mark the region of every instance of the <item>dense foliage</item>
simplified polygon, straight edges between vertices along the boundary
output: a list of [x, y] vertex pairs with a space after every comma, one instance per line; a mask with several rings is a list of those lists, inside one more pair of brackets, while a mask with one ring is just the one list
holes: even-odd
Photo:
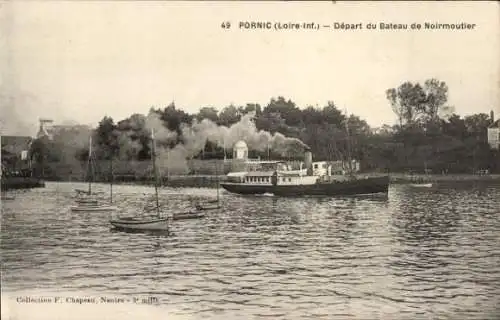
[[[500, 172], [499, 151], [491, 150], [487, 142], [487, 128], [493, 123], [489, 114], [476, 114], [464, 117], [453, 113], [453, 108], [447, 105], [448, 87], [444, 82], [432, 79], [423, 84], [406, 82], [398, 87], [387, 90], [388, 106], [397, 115], [398, 123], [393, 126], [385, 125], [381, 128], [371, 128], [366, 121], [354, 115], [348, 116], [331, 101], [321, 108], [311, 106], [301, 109], [294, 102], [283, 97], [272, 98], [266, 106], [252, 103], [241, 106], [230, 105], [221, 110], [211, 107], [202, 107], [197, 114], [189, 114], [178, 108], [173, 103], [163, 108], [151, 108], [149, 114], [157, 115], [166, 131], [173, 134], [159, 142], [163, 147], [170, 148], [187, 143], [185, 127], [207, 118], [218, 125], [229, 127], [241, 120], [244, 115], [253, 113], [255, 126], [272, 134], [278, 132], [288, 137], [300, 139], [311, 148], [316, 160], [344, 160], [348, 154], [361, 161], [363, 168], [367, 170], [386, 170], [403, 172], [410, 170], [421, 172], [428, 169], [435, 173], [472, 173], [479, 169], [488, 169], [493, 172]], [[104, 117], [93, 132], [95, 153], [101, 159], [117, 158], [123, 160], [148, 160], [151, 152], [150, 133], [147, 128], [148, 115], [135, 114], [116, 123], [109, 117]], [[86, 159], [89, 145], [82, 141], [74, 142], [68, 132], [63, 132], [64, 137], [55, 137], [52, 143], [57, 147], [45, 148], [50, 154], [49, 159], [64, 161], [64, 157], [73, 156], [80, 160]], [[204, 141], [205, 146], [193, 158], [205, 159], [224, 158], [224, 148], [210, 141]], [[280, 157], [271, 150], [263, 151], [251, 150], [250, 157]]]

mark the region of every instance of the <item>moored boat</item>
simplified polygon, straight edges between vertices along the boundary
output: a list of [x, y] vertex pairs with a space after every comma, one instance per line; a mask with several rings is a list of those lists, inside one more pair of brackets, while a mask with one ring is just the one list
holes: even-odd
[[199, 211], [201, 211], [216, 210], [221, 208], [220, 201], [220, 184], [219, 177], [217, 169], [217, 164], [215, 167], [215, 174], [217, 178], [216, 190], [217, 192], [217, 198], [214, 200], [207, 200], [203, 202], [200, 202], [195, 205], [195, 208]]
[[76, 205], [70, 207], [71, 211], [78, 212], [84, 212], [105, 211], [113, 211], [117, 210], [117, 207], [112, 205], [113, 204], [107, 204], [103, 202], [99, 199], [93, 197], [89, 197], [87, 198], [79, 198], [75, 200], [76, 204]]
[[90, 199], [82, 198], [78, 198], [74, 201], [79, 204], [90, 205], [97, 205], [99, 200], [91, 198]]
[[75, 212], [89, 212], [100, 211], [98, 212], [105, 211], [113, 211], [118, 210], [116, 206], [94, 203], [90, 204], [80, 204], [75, 206], [71, 206], [71, 210]]
[[[113, 211], [117, 210], [117, 207], [112, 205], [113, 197], [112, 180], [111, 178], [110, 185], [110, 204], [103, 203], [103, 199], [99, 196], [104, 192], [93, 192], [92, 189], [92, 139], [90, 136], [89, 141], [89, 151], [87, 165], [88, 186], [88, 190], [74, 189], [77, 194], [75, 201], [78, 204], [70, 207], [71, 211], [76, 212], [92, 212]], [[111, 172], [112, 170], [112, 166], [111, 164]], [[112, 160], [110, 163], [112, 164]]]
[[433, 187], [433, 184], [431, 183], [414, 183], [410, 184], [411, 187], [420, 188], [429, 188]]
[[204, 203], [199, 203], [195, 205], [196, 210], [201, 211], [216, 210], [221, 208], [220, 204], [215, 202], [206, 202]]
[[156, 156], [154, 134], [154, 130], [151, 130], [152, 150], [151, 155], [153, 166], [155, 193], [155, 205], [156, 215], [138, 215], [131, 217], [118, 217], [110, 219], [110, 224], [117, 229], [122, 231], [143, 232], [155, 231], [156, 232], [169, 232], [170, 219], [169, 215], [163, 216], [160, 210], [158, 191], [158, 179], [157, 175], [156, 162], [155, 160]]
[[174, 220], [182, 220], [197, 219], [205, 217], [205, 214], [200, 212], [180, 212], [178, 213], [173, 213], [172, 218]]
[[169, 231], [169, 221], [168, 217], [163, 217], [151, 216], [149, 217], [143, 216], [139, 217], [121, 217], [114, 219], [110, 219], [110, 224], [114, 227], [119, 230], [128, 231]]

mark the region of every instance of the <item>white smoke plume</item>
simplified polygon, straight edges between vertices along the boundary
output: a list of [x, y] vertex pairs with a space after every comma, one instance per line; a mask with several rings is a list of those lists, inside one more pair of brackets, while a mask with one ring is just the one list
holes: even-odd
[[118, 158], [121, 160], [125, 160], [130, 159], [136, 155], [142, 148], [142, 146], [137, 140], [133, 140], [131, 137], [133, 133], [132, 131], [124, 131], [119, 133], [118, 139], [119, 151]]
[[176, 132], [171, 131], [163, 125], [163, 122], [158, 114], [151, 110], [145, 119], [145, 127], [149, 132], [154, 131], [154, 136], [157, 143], [158, 144], [162, 145], [174, 140], [177, 136]]
[[[151, 136], [151, 130], [154, 130], [156, 153], [156, 161], [158, 172], [163, 176], [170, 174], [185, 174], [189, 172], [188, 161], [200, 153], [208, 141], [222, 148], [231, 149], [237, 141], [242, 140], [246, 142], [250, 150], [265, 152], [270, 149], [274, 154], [289, 155], [300, 155], [307, 146], [300, 139], [286, 137], [280, 133], [272, 134], [266, 131], [257, 129], [253, 119], [255, 114], [245, 114], [240, 121], [228, 127], [218, 125], [207, 118], [200, 121], [194, 120], [191, 125], [184, 123], [181, 126], [182, 143], [174, 144], [177, 140], [177, 133], [169, 130], [165, 126], [158, 113], [151, 111], [147, 116], [135, 115], [130, 118], [130, 129], [126, 131], [121, 131], [118, 139], [120, 147], [120, 158], [125, 159], [129, 158], [141, 150], [141, 142], [132, 139], [132, 135], [136, 135], [138, 130], [148, 130], [144, 134]], [[153, 169], [150, 165], [148, 170]]]
[[[247, 144], [250, 150], [254, 150], [263, 152], [269, 149], [274, 153], [285, 155], [297, 155], [302, 153], [304, 149], [309, 148], [299, 139], [286, 137], [280, 133], [272, 134], [266, 131], [258, 130], [253, 120], [255, 114], [247, 114], [238, 122], [229, 127], [224, 126], [220, 126], [208, 119], [204, 119], [201, 121], [195, 121], [190, 125], [184, 123], [181, 127], [183, 143], [179, 143], [173, 149], [157, 148], [157, 152], [159, 167], [163, 174], [167, 172], [174, 174], [185, 174], [189, 172], [189, 166], [187, 161], [199, 154], [204, 148], [206, 143], [209, 141], [222, 148], [231, 149], [236, 142], [243, 139]], [[167, 132], [163, 135], [171, 139], [174, 137], [171, 132]]]
[[300, 139], [286, 137], [280, 133], [270, 134], [272, 133], [262, 130], [258, 130], [253, 120], [255, 115], [252, 112], [243, 116], [240, 121], [229, 127], [219, 126], [207, 118], [199, 122], [195, 120], [191, 126], [185, 125], [182, 129], [183, 136], [186, 148], [191, 155], [196, 155], [201, 151], [207, 141], [217, 144], [220, 147], [231, 149], [236, 142], [240, 140], [245, 141], [251, 150], [261, 151], [265, 151], [269, 149], [276, 153], [283, 155], [288, 154], [295, 154], [299, 153], [308, 147]]
[[188, 173], [189, 169], [186, 161], [187, 155], [185, 148], [178, 143], [174, 148], [170, 149], [169, 146], [177, 137], [177, 133], [172, 131], [165, 127], [158, 113], [150, 111], [145, 121], [145, 127], [149, 132], [154, 131], [155, 145], [155, 150], [157, 169], [161, 176], [165, 176], [170, 173], [180, 174], [184, 174]]
[[189, 154], [187, 150], [183, 144], [177, 144], [176, 146], [170, 149], [168, 148], [162, 148], [157, 151], [157, 158], [158, 168], [160, 175], [165, 176], [172, 174], [186, 174], [189, 172], [189, 168], [187, 160]]

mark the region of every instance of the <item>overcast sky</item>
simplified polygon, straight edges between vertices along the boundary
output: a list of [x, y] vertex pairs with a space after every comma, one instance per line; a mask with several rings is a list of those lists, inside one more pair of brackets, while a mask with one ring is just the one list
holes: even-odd
[[[279, 2], [137, 2], [133, 1], [111, 2], [30, 2], [1, 3], [0, 12], [0, 97], [3, 134], [35, 134], [39, 116], [50, 118], [59, 123], [70, 121], [95, 125], [105, 114], [121, 121], [133, 113], [146, 113], [150, 106], [166, 106], [173, 100], [179, 108], [195, 113], [201, 106], [223, 107], [232, 103], [238, 105], [252, 102], [264, 105], [273, 97], [281, 95], [292, 100], [301, 108], [311, 105], [323, 106], [329, 100], [366, 120], [371, 125], [392, 124], [396, 121], [385, 95], [386, 88], [396, 87], [405, 81], [423, 81], [434, 76], [450, 85], [449, 103], [462, 115], [500, 110], [500, 39], [499, 6], [495, 2], [351, 3], [314, 2], [310, 3]], [[357, 30], [344, 31], [329, 29], [295, 31], [243, 30], [238, 28], [239, 21], [310, 22], [330, 25], [335, 22], [360, 23], [378, 22], [410, 23], [476, 23], [475, 30]], [[229, 30], [220, 27], [225, 20], [233, 24]]]

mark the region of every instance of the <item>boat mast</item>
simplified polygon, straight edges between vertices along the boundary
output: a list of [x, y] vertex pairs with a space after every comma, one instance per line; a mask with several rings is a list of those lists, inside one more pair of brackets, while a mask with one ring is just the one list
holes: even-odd
[[112, 189], [114, 175], [113, 174], [113, 160], [111, 155], [110, 162], [110, 195], [110, 202], [112, 205], [113, 201], [113, 187]]
[[155, 144], [154, 133], [154, 129], [151, 130], [152, 146], [152, 150], [151, 154], [153, 166], [154, 176], [156, 204], [157, 214], [159, 218], [160, 216], [159, 204], [158, 193], [158, 188], [157, 177], [156, 164], [155, 157], [156, 159]]
[[[427, 178], [428, 176], [427, 157], [428, 153], [427, 150], [425, 153], [424, 151], [424, 174]], [[423, 132], [424, 130], [424, 135], [426, 143], [427, 145], [427, 129], [424, 125]], [[432, 151], [432, 144], [431, 146], [431, 153]]]
[[217, 188], [217, 203], [219, 203], [219, 177], [217, 165], [217, 162], [215, 162], [215, 169]]
[[89, 141], [89, 150], [87, 168], [87, 173], [89, 181], [88, 190], [89, 197], [91, 195], [91, 191], [92, 171], [91, 161], [92, 151], [92, 136], [90, 136]]
[[349, 173], [351, 176], [353, 172], [352, 165], [352, 159], [351, 142], [349, 130], [348, 121], [349, 118], [348, 117], [347, 108], [346, 111], [346, 119], [345, 124], [347, 143], [347, 151], [349, 169]]

